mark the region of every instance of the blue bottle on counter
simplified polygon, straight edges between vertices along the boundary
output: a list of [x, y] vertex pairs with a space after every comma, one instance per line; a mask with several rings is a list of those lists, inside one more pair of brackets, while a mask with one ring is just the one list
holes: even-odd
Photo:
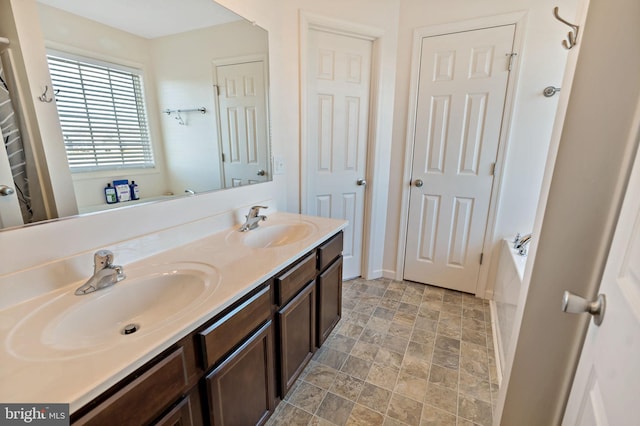
[[118, 200], [116, 190], [111, 184], [112, 183], [108, 183], [106, 187], [104, 189], [105, 197], [107, 204], [113, 204], [118, 202]]
[[140, 200], [139, 187], [135, 182], [136, 181], [132, 181], [130, 185], [131, 200]]

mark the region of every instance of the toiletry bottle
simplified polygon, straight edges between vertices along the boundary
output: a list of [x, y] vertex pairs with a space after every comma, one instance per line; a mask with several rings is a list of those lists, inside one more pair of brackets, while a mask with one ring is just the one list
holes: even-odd
[[111, 183], [108, 183], [106, 187], [104, 188], [105, 196], [107, 204], [113, 204], [118, 202], [116, 191], [117, 190], [113, 187], [112, 187]]
[[131, 200], [138, 200], [140, 199], [139, 188], [135, 181], [131, 181], [130, 188], [131, 196]]

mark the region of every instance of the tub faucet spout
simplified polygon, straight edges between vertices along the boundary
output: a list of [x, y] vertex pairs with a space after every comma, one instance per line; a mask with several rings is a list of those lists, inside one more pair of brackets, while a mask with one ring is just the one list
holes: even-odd
[[527, 254], [528, 246], [531, 240], [532, 236], [532, 234], [527, 234], [517, 240], [514, 245], [514, 249], [518, 249], [518, 254], [524, 256]]

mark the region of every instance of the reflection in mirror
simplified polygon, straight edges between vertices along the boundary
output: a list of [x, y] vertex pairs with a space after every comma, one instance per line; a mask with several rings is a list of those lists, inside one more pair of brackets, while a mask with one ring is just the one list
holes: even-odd
[[[84, 213], [143, 202], [261, 182], [271, 179], [268, 120], [268, 44], [266, 31], [209, 0], [185, 0], [170, 2], [147, 0], [38, 0], [38, 9], [69, 166], [79, 212]], [[136, 183], [140, 201], [123, 201], [134, 192], [122, 189], [121, 202], [108, 204], [104, 188], [121, 180]]]

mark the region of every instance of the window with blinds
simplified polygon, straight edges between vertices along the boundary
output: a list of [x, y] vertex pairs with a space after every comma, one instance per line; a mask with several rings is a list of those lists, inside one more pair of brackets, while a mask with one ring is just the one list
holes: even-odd
[[55, 93], [55, 98], [60, 120], [68, 162], [72, 172], [103, 170], [125, 168], [142, 168], [153, 167], [154, 163], [143, 96], [141, 72], [137, 70], [70, 55], [49, 52], [47, 57]]

